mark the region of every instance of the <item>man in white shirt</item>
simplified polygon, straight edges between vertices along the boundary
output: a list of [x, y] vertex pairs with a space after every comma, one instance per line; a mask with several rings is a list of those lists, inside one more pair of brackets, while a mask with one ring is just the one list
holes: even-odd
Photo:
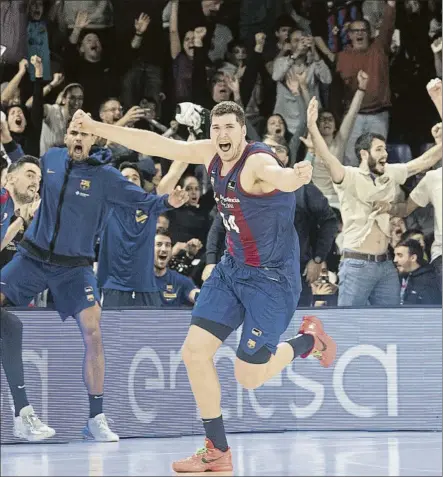
[[308, 108], [308, 126], [314, 145], [316, 156], [322, 160], [329, 171], [340, 201], [343, 224], [343, 245], [339, 276], [340, 281], [338, 306], [364, 306], [368, 304], [382, 306], [394, 306], [399, 304], [400, 286], [397, 272], [387, 253], [390, 238], [389, 215], [390, 205], [395, 199], [397, 188], [411, 176], [429, 169], [441, 159], [441, 145], [437, 145], [418, 158], [405, 164], [387, 164], [386, 140], [382, 135], [368, 133], [364, 134], [356, 141], [356, 153], [360, 161], [360, 167], [343, 166], [340, 162], [329, 150], [317, 127], [318, 109], [318, 101], [313, 97]]

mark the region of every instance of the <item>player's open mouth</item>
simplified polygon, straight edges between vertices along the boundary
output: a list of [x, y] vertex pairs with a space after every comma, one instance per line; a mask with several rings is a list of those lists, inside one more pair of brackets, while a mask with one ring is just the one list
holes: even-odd
[[78, 145], [74, 146], [74, 153], [77, 154], [82, 154], [83, 150], [82, 146], [81, 145]]
[[281, 135], [282, 133], [282, 129], [280, 128], [276, 128], [275, 133], [277, 135]]
[[229, 143], [219, 143], [219, 146], [223, 153], [224, 151], [225, 153], [229, 151], [231, 147], [231, 144]]
[[23, 121], [22, 122], [22, 118], [16, 118], [15, 123], [17, 126], [21, 126]]

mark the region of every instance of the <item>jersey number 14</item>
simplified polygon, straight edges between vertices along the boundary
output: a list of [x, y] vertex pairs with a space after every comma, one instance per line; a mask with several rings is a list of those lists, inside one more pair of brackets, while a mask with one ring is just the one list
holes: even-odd
[[223, 223], [225, 227], [228, 231], [235, 231], [236, 233], [240, 233], [240, 230], [235, 221], [235, 217], [234, 215], [230, 215], [226, 217], [222, 212], [220, 212], [221, 218], [222, 216]]

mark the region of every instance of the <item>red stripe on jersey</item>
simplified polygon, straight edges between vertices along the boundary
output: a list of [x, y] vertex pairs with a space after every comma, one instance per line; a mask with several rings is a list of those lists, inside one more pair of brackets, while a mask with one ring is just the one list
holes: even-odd
[[233, 250], [233, 244], [230, 232], [227, 232], [227, 244], [228, 252], [232, 257], [234, 253]]
[[[259, 254], [257, 244], [241, 208], [241, 206], [239, 202], [232, 211], [233, 215], [234, 215], [236, 224], [239, 230], [238, 236], [242, 245], [244, 259], [244, 263], [248, 265], [257, 267], [261, 265], [260, 255]], [[237, 198], [237, 195], [232, 191], [228, 189], [226, 194], [230, 198]]]
[[257, 267], [261, 265], [260, 255], [258, 251], [257, 244], [253, 235], [246, 220], [240, 207], [236, 211], [236, 215], [238, 219], [237, 224], [240, 231], [239, 236], [240, 240], [242, 244], [245, 264]]
[[10, 196], [9, 192], [5, 189], [4, 188], [1, 192], [0, 198], [0, 202], [1, 204], [5, 204], [8, 200], [10, 197]]

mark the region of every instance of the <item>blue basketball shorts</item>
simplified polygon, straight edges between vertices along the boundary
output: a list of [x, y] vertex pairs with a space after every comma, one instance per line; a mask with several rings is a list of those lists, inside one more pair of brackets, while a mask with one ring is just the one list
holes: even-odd
[[18, 251], [13, 258], [1, 271], [1, 291], [12, 306], [27, 306], [37, 295], [48, 288], [53, 295], [55, 307], [63, 321], [70, 316], [74, 317], [84, 309], [94, 306], [96, 302], [100, 303], [100, 296], [95, 275], [92, 268], [88, 266], [76, 267], [66, 267], [48, 264], [31, 258]]
[[258, 352], [262, 347], [266, 347], [274, 355], [281, 336], [287, 328], [295, 312], [300, 294], [301, 288], [301, 281], [299, 273], [286, 273], [286, 270], [253, 267], [237, 263], [231, 256], [224, 256], [222, 260], [214, 269], [210, 277], [205, 281], [193, 310], [193, 317], [203, 318], [229, 327], [235, 330], [243, 323], [242, 333], [239, 348], [248, 355], [252, 355]]

